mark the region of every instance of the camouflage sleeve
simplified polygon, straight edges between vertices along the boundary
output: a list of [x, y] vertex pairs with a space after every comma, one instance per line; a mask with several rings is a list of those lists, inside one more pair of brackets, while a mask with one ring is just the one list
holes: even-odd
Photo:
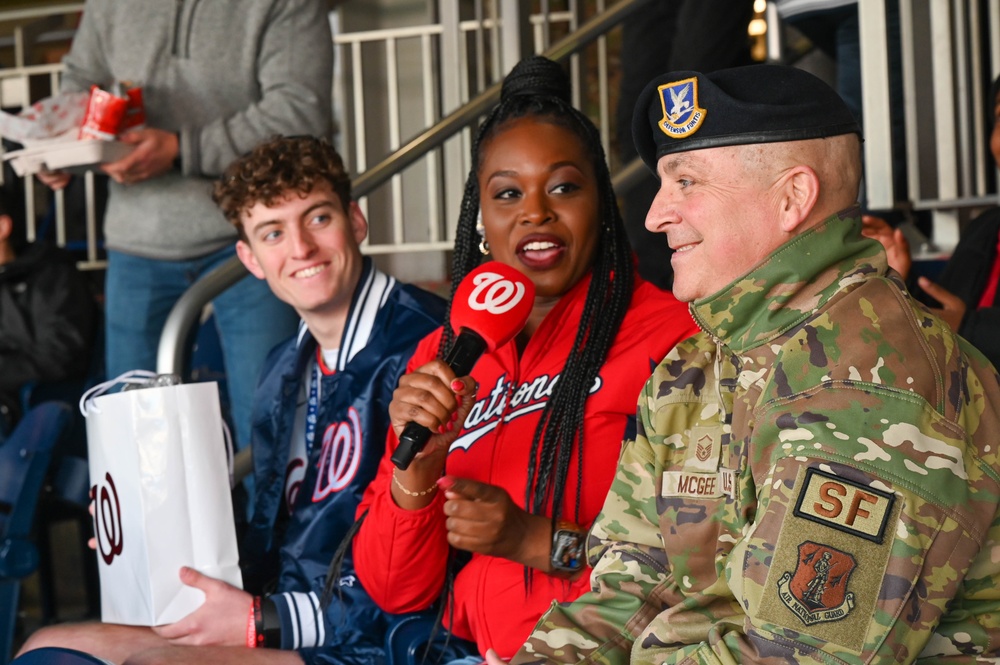
[[[637, 440], [625, 442], [615, 478], [604, 506], [591, 531], [589, 542], [589, 556], [592, 567], [591, 590], [573, 603], [553, 605], [538, 623], [526, 644], [511, 663], [628, 663], [633, 641], [642, 630], [665, 606], [663, 590], [667, 587], [665, 558], [656, 515], [655, 464], [644, 431], [649, 422], [641, 409]], [[648, 384], [639, 400], [648, 399]]]
[[[1000, 570], [998, 548], [996, 445], [977, 446], [978, 418], [966, 414], [963, 429], [942, 417], [932, 406], [901, 391], [870, 385], [821, 388], [777, 404], [757, 420], [750, 445], [760, 466], [754, 474], [757, 502], [753, 523], [728, 557], [727, 570], [731, 591], [746, 612], [743, 623], [720, 631], [720, 638], [699, 650], [699, 663], [717, 659], [759, 663], [884, 662], [973, 663], [988, 655], [995, 657], [1000, 644]], [[973, 399], [969, 411], [982, 408]]]

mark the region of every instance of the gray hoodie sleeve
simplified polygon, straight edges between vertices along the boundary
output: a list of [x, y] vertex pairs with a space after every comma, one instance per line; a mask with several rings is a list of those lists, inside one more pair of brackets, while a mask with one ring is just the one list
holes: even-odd
[[66, 92], [86, 91], [94, 84], [104, 87], [110, 85], [114, 79], [101, 42], [105, 39], [101, 29], [108, 29], [112, 17], [106, 15], [100, 3], [88, 2], [83, 13], [77, 30], [73, 38], [71, 51], [64, 57], [63, 62], [65, 68], [61, 81], [61, 91]]
[[239, 112], [198, 127], [182, 126], [180, 133], [181, 163], [185, 175], [220, 175], [231, 161], [271, 135], [310, 134], [328, 137], [331, 131], [331, 92], [333, 61], [333, 47], [326, 2], [314, 0], [276, 0], [271, 7], [271, 13], [261, 37], [255, 70], [261, 94], [260, 99]]

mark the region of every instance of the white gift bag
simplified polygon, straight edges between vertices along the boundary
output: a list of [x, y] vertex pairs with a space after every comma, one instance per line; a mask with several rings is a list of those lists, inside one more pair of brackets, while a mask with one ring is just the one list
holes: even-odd
[[230, 474], [216, 382], [151, 387], [100, 395], [117, 383], [145, 383], [153, 373], [136, 371], [97, 387], [82, 397], [80, 407], [86, 418], [90, 473], [101, 592], [102, 621], [111, 623], [152, 626], [175, 622], [199, 607], [205, 598], [202, 591], [183, 585], [178, 577], [182, 565], [242, 588], [230, 490]]

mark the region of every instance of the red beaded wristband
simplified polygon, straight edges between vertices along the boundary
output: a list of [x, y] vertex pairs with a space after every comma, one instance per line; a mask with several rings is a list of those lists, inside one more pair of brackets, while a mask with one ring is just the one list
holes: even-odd
[[246, 646], [250, 648], [256, 648], [256, 632], [255, 607], [259, 602], [259, 598], [255, 596], [250, 605], [246, 631]]

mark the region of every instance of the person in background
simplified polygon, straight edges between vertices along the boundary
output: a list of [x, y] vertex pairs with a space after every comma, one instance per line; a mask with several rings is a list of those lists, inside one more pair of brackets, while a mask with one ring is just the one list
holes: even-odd
[[[986, 356], [994, 366], [1000, 367], [1000, 207], [993, 207], [982, 213], [970, 222], [942, 272], [936, 282], [925, 276], [917, 277], [917, 286], [933, 300], [932, 310], [945, 321], [952, 329], [970, 342]], [[906, 279], [910, 276], [912, 261], [908, 243], [900, 231], [891, 229], [885, 221], [877, 217], [865, 217], [866, 234], [882, 243], [889, 257], [890, 265]], [[988, 99], [990, 104], [989, 115], [992, 126], [989, 144], [995, 163], [1000, 167], [1000, 76], [992, 84]]]
[[[859, 0], [774, 0], [781, 21], [797, 30], [811, 42], [814, 47], [831, 59], [835, 66], [835, 88], [860, 125], [864, 128], [861, 62], [861, 42], [859, 28]], [[886, 31], [884, 40], [888, 65], [889, 107], [892, 168], [891, 178], [896, 201], [905, 200], [908, 190], [906, 163], [906, 152], [899, 0], [884, 0]], [[864, 213], [877, 214], [892, 221], [893, 227], [898, 227], [906, 217], [902, 211], [894, 209], [870, 211], [863, 182], [858, 196]], [[923, 226], [925, 219], [917, 218], [916, 222]]]
[[[354, 543], [355, 563], [362, 584], [382, 608], [393, 613], [426, 610], [444, 595], [444, 625], [454, 637], [475, 642], [468, 651], [477, 662], [491, 645], [511, 656], [552, 600], [571, 600], [588, 588], [588, 570], [581, 557], [584, 538], [609, 487], [623, 436], [634, 429], [634, 400], [649, 369], [678, 342], [697, 330], [684, 307], [672, 296], [637, 277], [597, 130], [587, 117], [571, 106], [569, 79], [557, 63], [535, 55], [518, 63], [503, 81], [501, 100], [479, 128], [457, 229], [451, 291], [486, 257], [521, 270], [535, 285], [535, 298], [526, 326], [513, 340], [480, 358], [470, 376], [459, 377], [440, 359], [454, 340], [450, 330], [440, 329], [421, 342], [388, 406], [393, 428], [381, 466], [357, 513], [363, 521]], [[411, 420], [438, 432], [405, 471], [396, 469], [390, 459], [400, 431]], [[458, 558], [470, 558], [449, 583]]]
[[[326, 136], [331, 130], [332, 39], [324, 0], [179, 0], [171, 3], [158, 0], [87, 0], [70, 52], [65, 56], [62, 91], [86, 91], [94, 84], [106, 89], [121, 81], [142, 86], [147, 126], [126, 132], [120, 140], [135, 147], [125, 158], [102, 166], [111, 179], [104, 225], [108, 262], [105, 290], [107, 373], [112, 378], [130, 369], [156, 369], [157, 347], [164, 323], [175, 302], [196, 280], [234, 257], [235, 233], [211, 200], [212, 183], [231, 161], [273, 135], [305, 134]], [[295, 331], [296, 312], [273, 296], [263, 283], [248, 276], [213, 300], [214, 318], [220, 337], [237, 448], [248, 445], [253, 389], [268, 350]], [[70, 176], [62, 173], [39, 176], [52, 187], [64, 187]]]
[[439, 298], [380, 272], [359, 250], [367, 232], [367, 221], [351, 194], [351, 184], [339, 155], [325, 140], [308, 137], [269, 139], [232, 164], [215, 186], [214, 197], [238, 233], [237, 252], [247, 269], [302, 317], [298, 333], [270, 353], [255, 397], [252, 446], [257, 492], [252, 521], [242, 543], [243, 582], [258, 595], [264, 587], [276, 589], [270, 596], [257, 596], [187, 568], [179, 572], [183, 581], [204, 591], [207, 600], [198, 610], [174, 624], [153, 628], [100, 624], [50, 627], [32, 635], [23, 651], [50, 645], [66, 646], [92, 653], [119, 664], [190, 663], [366, 665], [383, 659], [383, 641], [388, 619], [356, 581], [349, 550], [334, 581], [335, 595], [323, 598], [328, 566], [354, 521], [355, 510], [382, 457], [389, 420], [386, 405], [418, 341], [441, 323], [446, 304]]
[[0, 190], [0, 440], [10, 433], [20, 416], [22, 390], [27, 384], [82, 379], [90, 367], [98, 315], [97, 301], [68, 254], [43, 242], [23, 243], [21, 223], [15, 221], [17, 207], [4, 190]]
[[[753, 0], [674, 0], [670, 2], [649, 2], [627, 17], [622, 26], [619, 90], [615, 124], [618, 156], [623, 166], [638, 157], [631, 136], [631, 117], [638, 96], [651, 78], [665, 71], [692, 69], [706, 72], [752, 63], [748, 28], [753, 15]], [[640, 179], [621, 196], [624, 222], [632, 247], [638, 258], [638, 272], [646, 280], [663, 289], [669, 289], [672, 278], [669, 248], [658, 235], [647, 230], [644, 225], [646, 214], [659, 186], [653, 176], [643, 171]]]
[[[1000, 537], [1000, 377], [980, 353], [912, 299], [878, 243], [862, 236], [857, 197], [861, 171], [859, 126], [837, 93], [813, 75], [790, 67], [762, 65], [713, 72], [676, 71], [650, 81], [633, 114], [637, 150], [662, 183], [646, 222], [673, 246], [674, 290], [705, 331], [678, 345], [655, 370], [638, 401], [637, 435], [625, 443], [611, 491], [590, 535], [591, 591], [570, 604], [552, 605], [512, 663], [552, 663], [971, 663], [1000, 657], [1000, 567], [994, 545]], [[670, 113], [672, 97], [687, 102], [682, 113]]]

